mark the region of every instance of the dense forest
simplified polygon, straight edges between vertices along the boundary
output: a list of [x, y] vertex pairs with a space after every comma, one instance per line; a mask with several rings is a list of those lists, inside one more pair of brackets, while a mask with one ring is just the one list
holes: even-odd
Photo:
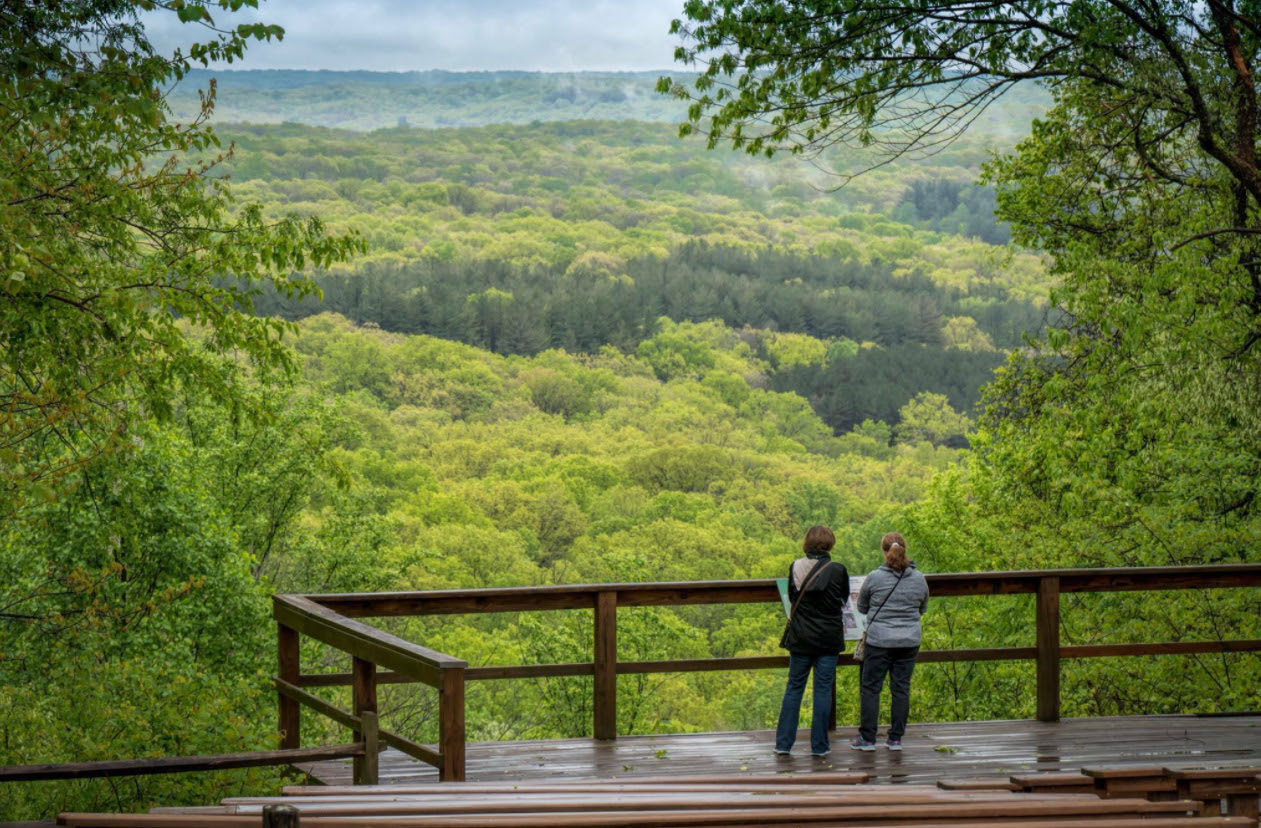
[[[248, 22], [174, 56], [157, 54], [127, 0], [0, 7], [0, 114], [0, 742], [0, 765], [218, 753], [275, 747], [273, 593], [782, 576], [812, 523], [834, 528], [837, 558], [858, 574], [877, 564], [879, 536], [896, 527], [925, 572], [1258, 561], [1261, 481], [1261, 177], [1232, 97], [1240, 93], [1208, 32], [1225, 25], [1255, 64], [1261, 38], [1211, 18], [1159, 41], [1093, 2], [1100, 30], [1064, 20], [1052, 38], [996, 37], [977, 87], [933, 72], [925, 48], [966, 50], [984, 22], [948, 6], [903, 4], [913, 26], [958, 25], [937, 38], [894, 37], [910, 54], [884, 56], [900, 17], [838, 44], [831, 64], [808, 60], [819, 19], [786, 19], [773, 56], [719, 3], [689, 2], [683, 61], [729, 43], [749, 44], [743, 60], [689, 63], [677, 79], [615, 75], [299, 73], [200, 72], [282, 33]], [[1261, 706], [1261, 659], [1251, 652], [1064, 661], [1063, 715], [1243, 711]], [[1065, 596], [1064, 642], [1261, 639], [1261, 597], [1244, 590]], [[621, 676], [621, 733], [770, 728], [778, 708], [782, 671]], [[590, 614], [561, 612], [381, 621], [386, 630], [478, 665], [590, 660]], [[277, 790], [284, 773], [274, 769], [7, 786], [0, 820], [44, 819], [62, 810], [133, 810]], [[779, 605], [630, 610], [618, 616], [621, 659], [774, 654], [783, 623]], [[589, 735], [590, 679], [476, 683], [466, 705], [470, 740]], [[920, 721], [1031, 716], [1033, 664], [985, 662], [918, 667], [912, 707]], [[926, 647], [1031, 646], [1031, 596], [938, 600], [925, 618]], [[436, 738], [435, 700], [428, 688], [389, 684], [380, 697], [390, 727], [419, 742]], [[191, 1], [157, 11], [194, 23], [242, 4]], [[1053, 89], [1010, 88], [1031, 62], [1056, 68]], [[855, 675], [841, 672], [839, 722], [857, 721]], [[335, 725], [307, 716], [303, 744], [343, 741]], [[306, 641], [303, 665], [338, 673], [347, 665]], [[1197, 134], [1180, 119], [1190, 97], [1208, 103]], [[1188, 74], [1171, 81], [1169, 49], [1190, 53]], [[1143, 44], [1133, 51], [1103, 48], [1099, 31]], [[838, 0], [852, 15], [884, 14], [855, 0]]]
[[[610, 346], [588, 357], [551, 349], [533, 357], [505, 356], [427, 336], [392, 334], [324, 313], [302, 321], [296, 342], [305, 380], [289, 388], [254, 389], [271, 420], [231, 422], [207, 394], [188, 395], [172, 420], [139, 429], [140, 448], [91, 466], [73, 495], [26, 510], [26, 521], [3, 532], [10, 576], [54, 566], [91, 579], [69, 594], [20, 595], [26, 612], [59, 614], [39, 636], [12, 641], [7, 675], [22, 675], [23, 665], [45, 665], [39, 682], [14, 681], [5, 723], [10, 757], [192, 754], [264, 746], [274, 725], [274, 698], [266, 689], [275, 651], [267, 597], [272, 592], [366, 591], [651, 580], [699, 580], [779, 576], [799, 553], [800, 534], [816, 522], [836, 528], [836, 558], [861, 573], [878, 564], [878, 540], [891, 524], [915, 533], [920, 564], [935, 572], [1057, 564], [1047, 549], [1011, 550], [999, 539], [978, 539], [987, 554], [946, 539], [966, 528], [926, 499], [954, 497], [962, 451], [947, 446], [971, 429], [968, 420], [928, 393], [906, 405], [898, 429], [872, 420], [837, 438], [799, 395], [760, 388], [778, 372], [761, 356], [808, 352], [822, 344], [798, 335], [769, 335], [759, 343], [716, 322], [669, 324], [630, 355]], [[1256, 700], [1255, 658], [1225, 656], [1232, 671], [1219, 689], [1218, 661], [1184, 657], [1119, 665], [1101, 659], [1069, 664], [1065, 678], [1064, 715], [1245, 708]], [[741, 673], [630, 676], [619, 680], [620, 733], [773, 728], [782, 678], [775, 670]], [[590, 614], [564, 612], [378, 621], [385, 629], [477, 665], [582, 661], [591, 659]], [[783, 624], [778, 605], [624, 611], [618, 619], [621, 659], [699, 658], [773, 653]], [[591, 692], [586, 678], [472, 684], [466, 716], [472, 741], [590, 734]], [[279, 784], [271, 770], [140, 779], [122, 793], [101, 782], [26, 785], [5, 803], [9, 814], [203, 800]], [[917, 715], [930, 719], [1026, 717], [1033, 712], [1033, 664], [923, 665], [914, 688]], [[1219, 603], [1207, 614], [1200, 598], [1178, 595], [1092, 596], [1074, 601], [1074, 644], [1115, 640], [1117, 623], [1129, 634], [1148, 635], [1138, 618], [1166, 616], [1188, 640], [1255, 626], [1254, 606]], [[1032, 646], [1031, 596], [943, 601], [926, 619], [927, 647]], [[385, 686], [381, 709], [416, 739], [436, 739], [436, 697], [425, 687]], [[302, 657], [314, 672], [345, 670], [336, 654], [309, 642]], [[857, 721], [856, 674], [842, 670], [840, 721]], [[320, 716], [303, 717], [307, 745], [340, 738]], [[101, 734], [95, 710], [110, 697], [112, 735]], [[64, 723], [50, 734], [39, 721]]]
[[971, 411], [1002, 354], [1045, 323], [1048, 279], [1037, 255], [1001, 246], [1009, 234], [993, 217], [993, 191], [970, 183], [985, 149], [969, 143], [927, 164], [899, 165], [829, 191], [817, 167], [790, 160], [769, 166], [732, 156], [717, 156], [678, 141], [667, 127], [647, 123], [574, 121], [454, 130], [387, 130], [365, 135], [297, 126], [224, 128], [237, 143], [239, 156], [224, 166], [239, 191], [268, 205], [318, 216], [334, 228], [358, 230], [369, 242], [369, 253], [331, 272], [311, 274], [321, 294], [291, 300], [271, 289], [254, 300], [256, 311], [292, 319], [328, 310], [396, 332], [432, 334], [506, 354], [534, 354], [550, 348], [593, 354], [607, 343], [629, 351], [656, 332], [659, 319], [700, 322], [716, 318], [729, 327], [803, 334], [823, 341], [834, 358], [814, 360], [778, 377], [778, 390], [800, 391], [839, 434], [870, 418], [896, 425], [898, 409], [919, 392], [946, 393], [955, 409]]

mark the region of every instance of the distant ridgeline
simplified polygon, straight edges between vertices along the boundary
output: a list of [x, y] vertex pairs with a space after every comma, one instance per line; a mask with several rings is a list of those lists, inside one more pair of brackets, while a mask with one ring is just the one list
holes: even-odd
[[[631, 120], [679, 123], [684, 120], [686, 103], [655, 92], [656, 81], [664, 74], [683, 81], [691, 75], [676, 67], [646, 72], [583, 72], [553, 73], [509, 71], [463, 72], [440, 71], [402, 72], [270, 70], [194, 70], [170, 93], [169, 102], [178, 117], [187, 118], [198, 110], [197, 90], [206, 88], [212, 76], [218, 84], [217, 121], [222, 122], [276, 123], [289, 122], [362, 130], [400, 126], [423, 127], [466, 126], [578, 119]], [[974, 133], [1004, 143], [1027, 133], [1030, 120], [1048, 107], [1048, 94], [1030, 85], [1007, 93], [974, 125]]]
[[656, 93], [654, 87], [660, 72], [604, 72], [550, 73], [498, 71], [461, 73], [434, 71], [398, 73], [355, 71], [241, 70], [234, 71], [194, 71], [171, 93], [170, 104], [182, 118], [194, 112], [198, 102], [196, 90], [207, 86], [209, 77], [217, 78], [219, 97], [215, 115], [218, 120], [257, 123], [293, 122], [360, 130], [400, 126], [426, 127], [477, 126], [499, 123], [527, 123], [537, 120], [607, 119], [681, 122], [686, 104]]

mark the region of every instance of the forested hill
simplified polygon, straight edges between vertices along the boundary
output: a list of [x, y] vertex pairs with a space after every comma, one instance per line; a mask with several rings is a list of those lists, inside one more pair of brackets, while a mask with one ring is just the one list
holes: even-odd
[[901, 407], [922, 391], [946, 395], [957, 410], [972, 411], [1002, 355], [1044, 324], [1048, 283], [1038, 256], [1006, 247], [1011, 233], [994, 219], [995, 192], [973, 184], [985, 159], [1023, 134], [1047, 100], [1038, 90], [1013, 90], [987, 112], [966, 140], [850, 178], [868, 163], [864, 152], [835, 148], [813, 159], [709, 152], [701, 139], [680, 140], [675, 124], [685, 116], [676, 101], [653, 91], [659, 73], [377, 72], [244, 71], [191, 74], [171, 95], [175, 110], [193, 105], [192, 90], [216, 77], [222, 132], [237, 148], [226, 168], [240, 193], [274, 211], [318, 215], [336, 229], [357, 229], [368, 242], [368, 254], [330, 273], [312, 272], [323, 296], [293, 300], [266, 290], [256, 299], [257, 312], [294, 319], [328, 310], [393, 332], [430, 334], [505, 354], [533, 355], [550, 348], [593, 354], [606, 344], [630, 351], [660, 331], [659, 321], [720, 321], [730, 328], [803, 334], [831, 353], [854, 353], [855, 359], [811, 360], [776, 373], [776, 389], [801, 393], [839, 434], [869, 419], [897, 424]]
[[802, 334], [819, 343], [820, 354], [775, 375], [777, 390], [800, 392], [833, 429], [843, 433], [868, 418], [896, 424], [900, 407], [921, 391], [945, 394], [957, 410], [972, 410], [982, 385], [1024, 333], [1041, 328], [1048, 283], [1038, 256], [1000, 246], [1008, 232], [993, 219], [993, 192], [969, 183], [986, 150], [976, 142], [958, 145], [928, 161], [886, 167], [837, 190], [819, 169], [791, 157], [768, 161], [706, 151], [699, 142], [678, 140], [669, 124], [573, 121], [439, 130], [389, 129], [368, 134], [293, 125], [225, 127], [238, 152], [227, 167], [238, 192], [275, 210], [316, 214], [336, 228], [357, 228], [369, 242], [369, 253], [333, 272], [311, 273], [323, 295], [295, 301], [269, 290], [255, 301], [258, 312], [295, 318], [330, 310], [393, 332], [430, 334], [506, 354], [532, 355], [549, 348], [593, 354], [606, 344], [630, 351], [658, 332], [660, 318]]
[[206, 88], [210, 78], [215, 77], [220, 98], [215, 113], [218, 120], [263, 123], [293, 122], [361, 130], [407, 125], [417, 127], [478, 126], [499, 123], [527, 123], [537, 120], [605, 119], [678, 122], [685, 117], [685, 104], [654, 92], [659, 72], [599, 72], [553, 73], [496, 71], [459, 73], [442, 71], [406, 72], [263, 70], [214, 71], [196, 70], [175, 88], [169, 100], [178, 115], [194, 112], [198, 102], [196, 90]]
[[[658, 72], [448, 72], [444, 71], [402, 72], [265, 70], [194, 70], [172, 90], [169, 99], [176, 117], [189, 118], [198, 108], [197, 90], [207, 88], [212, 77], [218, 86], [217, 122], [270, 123], [290, 122], [362, 130], [405, 125], [415, 127], [474, 126], [505, 123], [585, 119], [631, 120], [679, 123], [686, 118], [686, 103], [655, 92], [656, 82], [661, 75], [689, 76], [671, 69]], [[1026, 133], [1031, 117], [1047, 108], [1047, 95], [1031, 87], [1011, 91], [978, 125], [978, 130], [1001, 142]]]

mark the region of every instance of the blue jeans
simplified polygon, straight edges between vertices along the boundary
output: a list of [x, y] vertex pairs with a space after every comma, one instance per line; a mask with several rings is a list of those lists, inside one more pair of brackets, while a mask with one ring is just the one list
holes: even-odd
[[828, 727], [832, 709], [832, 695], [838, 658], [836, 654], [812, 656], [791, 652], [788, 678], [776, 731], [776, 750], [789, 751], [796, 740], [801, 704], [807, 679], [813, 666], [814, 674], [811, 737], [811, 751], [817, 755], [829, 751]]
[[887, 734], [887, 739], [900, 740], [905, 732], [909, 715], [910, 682], [919, 650], [919, 646], [886, 648], [867, 643], [866, 656], [862, 664], [860, 715], [860, 737], [869, 742], [875, 742], [879, 716], [879, 698], [887, 674], [891, 693], [891, 724]]

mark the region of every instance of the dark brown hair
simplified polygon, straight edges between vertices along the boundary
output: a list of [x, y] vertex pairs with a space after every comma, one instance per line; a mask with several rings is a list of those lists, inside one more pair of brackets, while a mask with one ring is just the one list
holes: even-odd
[[882, 550], [885, 556], [885, 563], [892, 569], [900, 572], [905, 570], [909, 565], [906, 542], [903, 536], [897, 532], [889, 532], [884, 535], [881, 542]]
[[834, 533], [823, 525], [814, 525], [807, 531], [803, 545], [803, 551], [808, 555], [812, 553], [827, 553], [832, 549], [835, 543]]

